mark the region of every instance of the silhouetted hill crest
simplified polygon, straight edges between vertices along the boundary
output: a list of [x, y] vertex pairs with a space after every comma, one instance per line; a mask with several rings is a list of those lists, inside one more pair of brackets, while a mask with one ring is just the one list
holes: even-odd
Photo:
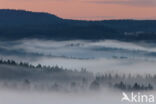
[[61, 22], [63, 19], [60, 18], [52, 14], [41, 12], [36, 12], [21, 10], [4, 9], [0, 9], [0, 23], [6, 25], [12, 25], [16, 24], [14, 25], [25, 24], [53, 24]]
[[7, 40], [15, 40], [28, 38], [29, 39], [35, 38], [39, 39], [68, 40], [75, 40], [79, 39], [84, 40], [98, 40], [111, 39], [115, 40], [134, 41], [142, 41], [146, 40], [151, 41], [156, 41], [156, 20], [113, 20], [93, 21], [88, 21], [64, 19], [58, 17], [52, 14], [40, 12], [34, 12], [22, 10], [1, 9], [0, 10], [0, 39]]

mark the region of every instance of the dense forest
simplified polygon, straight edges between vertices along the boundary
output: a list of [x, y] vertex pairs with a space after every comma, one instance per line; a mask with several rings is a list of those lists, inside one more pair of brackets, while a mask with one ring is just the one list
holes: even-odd
[[109, 73], [97, 74], [89, 72], [84, 68], [80, 70], [75, 70], [67, 69], [56, 66], [45, 66], [40, 64], [36, 65], [32, 65], [28, 63], [22, 62], [16, 62], [12, 60], [0, 60], [0, 87], [8, 88], [21, 89], [19, 88], [26, 89], [44, 90], [55, 91], [77, 91], [96, 90], [100, 90], [104, 88], [109, 88], [127, 91], [141, 91], [154, 90], [156, 86], [156, 75], [149, 75], [151, 74], [141, 75], [121, 74], [115, 74]]
[[154, 20], [113, 20], [93, 21], [85, 21], [75, 20], [63, 19], [51, 14], [45, 13], [33, 12], [21, 10], [17, 10], [1, 9], [0, 12], [0, 39], [3, 40], [15, 40], [27, 38], [33, 39], [32, 38], [46, 39], [69, 40], [75, 39], [90, 40], [98, 40], [111, 39], [131, 41], [155, 41], [156, 39], [156, 28], [155, 30], [156, 25], [156, 21]]

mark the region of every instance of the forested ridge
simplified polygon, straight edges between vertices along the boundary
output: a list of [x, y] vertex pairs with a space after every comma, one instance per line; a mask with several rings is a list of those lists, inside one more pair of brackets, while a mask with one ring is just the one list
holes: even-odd
[[29, 39], [35, 38], [42, 39], [64, 40], [82, 39], [83, 40], [96, 40], [113, 39], [127, 41], [155, 41], [156, 39], [156, 28], [155, 30], [156, 24], [156, 20], [115, 20], [87, 21], [77, 20], [63, 19], [52, 14], [39, 12], [34, 12], [22, 10], [1, 9], [0, 12], [0, 39], [3, 40], [15, 40], [28, 38]]
[[124, 91], [142, 91], [155, 90], [156, 84], [156, 75], [149, 75], [151, 74], [142, 75], [136, 74], [138, 75], [124, 74], [120, 74], [116, 73], [113, 74], [109, 73], [97, 74], [90, 72], [88, 72], [84, 67], [80, 70], [76, 70], [63, 68], [58, 66], [45, 66], [40, 64], [36, 65], [34, 65], [24, 62], [17, 62], [13, 60], [0, 60], [0, 86], [19, 89], [17, 88], [23, 87], [27, 89], [31, 89], [32, 88], [40, 90], [45, 90], [70, 91], [87, 90], [99, 90], [103, 88], [112, 88]]

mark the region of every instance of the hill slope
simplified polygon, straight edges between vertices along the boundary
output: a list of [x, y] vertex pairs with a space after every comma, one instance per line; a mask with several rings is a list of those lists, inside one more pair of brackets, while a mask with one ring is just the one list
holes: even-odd
[[62, 19], [54, 15], [47, 13], [33, 12], [21, 10], [15, 10], [1, 9], [0, 12], [0, 39], [11, 40], [16, 40], [26, 38], [37, 38], [65, 40], [77, 39], [90, 40], [110, 39], [123, 40], [135, 41], [142, 40], [146, 40], [155, 41], [156, 39], [156, 28], [155, 30], [156, 24], [156, 20], [114, 20], [94, 21], [86, 21], [72, 20]]
[[28, 25], [33, 24], [49, 24], [47, 23], [56, 24], [58, 22], [62, 21], [62, 19], [54, 15], [46, 13], [34, 12], [27, 11], [21, 10], [13, 10], [5, 9], [1, 9], [0, 12], [0, 22], [2, 26], [2, 24], [5, 25], [25, 25], [30, 24]]

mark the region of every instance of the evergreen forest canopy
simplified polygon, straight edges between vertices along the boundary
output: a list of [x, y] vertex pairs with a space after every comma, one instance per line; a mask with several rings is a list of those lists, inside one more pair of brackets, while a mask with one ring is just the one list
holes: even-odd
[[19, 62], [19, 63], [13, 60], [0, 60], [0, 86], [7, 88], [12, 88], [17, 89], [21, 87], [23, 88], [21, 89], [31, 89], [44, 90], [65, 91], [77, 91], [81, 89], [82, 90], [99, 90], [106, 87], [112, 88], [124, 91], [144, 91], [155, 90], [156, 86], [156, 75], [149, 75], [151, 74], [141, 75], [113, 74], [109, 73], [99, 74], [94, 74], [90, 72], [83, 68], [80, 71], [76, 70], [67, 69], [56, 66], [46, 66], [39, 64], [35, 66], [25, 62]]

